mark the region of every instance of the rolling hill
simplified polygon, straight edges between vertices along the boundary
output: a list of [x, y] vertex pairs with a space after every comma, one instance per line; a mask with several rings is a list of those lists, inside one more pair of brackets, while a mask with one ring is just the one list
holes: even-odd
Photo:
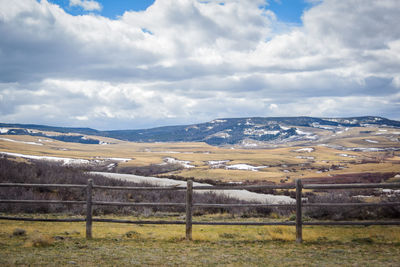
[[[352, 128], [361, 127], [379, 127], [400, 128], [400, 122], [380, 117], [372, 116], [366, 116], [362, 117], [336, 118], [292, 117], [267, 117], [233, 118], [216, 119], [209, 122], [189, 125], [159, 127], [149, 129], [100, 131], [88, 128], [79, 128], [57, 127], [27, 124], [12, 124], [0, 123], [1, 130], [0, 134], [6, 135], [23, 135], [42, 136], [66, 142], [74, 142], [90, 144], [100, 144], [99, 140], [85, 137], [85, 135], [108, 137], [123, 140], [137, 142], [205, 142], [211, 145], [241, 145], [247, 147], [256, 147], [264, 143], [280, 144], [288, 142], [302, 141], [317, 142], [347, 131]], [[53, 135], [47, 134], [44, 132], [56, 132], [61, 134]]]

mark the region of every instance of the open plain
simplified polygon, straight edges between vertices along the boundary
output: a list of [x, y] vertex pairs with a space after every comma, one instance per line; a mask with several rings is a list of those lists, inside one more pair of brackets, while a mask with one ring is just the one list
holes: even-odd
[[[35, 155], [37, 159], [57, 160], [66, 164], [77, 164], [108, 167], [107, 171], [129, 173], [129, 168], [155, 165], [176, 164], [174, 170], [156, 174], [160, 177], [180, 177], [184, 179], [191, 178], [198, 180], [211, 180], [217, 182], [262, 182], [287, 183], [299, 178], [331, 178], [340, 175], [363, 173], [388, 174], [393, 174], [393, 180], [400, 171], [400, 131], [394, 128], [376, 127], [355, 127], [343, 132], [334, 134], [319, 129], [314, 133], [319, 135], [318, 141], [297, 141], [264, 145], [258, 148], [235, 145], [212, 146], [202, 142], [164, 142], [142, 143], [123, 141], [116, 139], [88, 135], [84, 137], [100, 140], [100, 144], [87, 144], [63, 142], [48, 138], [24, 135], [2, 135], [0, 139], [0, 155], [6, 155], [28, 159]], [[59, 134], [54, 132], [43, 132], [49, 136]]]
[[[19, 222], [0, 220], [0, 266], [33, 265], [57, 266], [62, 265], [97, 266], [100, 262], [104, 266], [127, 265], [173, 266], [177, 265], [206, 266], [226, 265], [231, 266], [254, 265], [273, 266], [397, 266], [400, 261], [400, 232], [397, 226], [304, 226], [302, 244], [295, 244], [295, 228], [291, 226], [193, 226], [193, 241], [185, 241], [184, 236], [184, 226], [174, 225], [140, 225], [93, 223], [93, 240], [84, 239], [84, 223]], [[151, 169], [155, 166], [173, 166], [172, 170], [151, 175], [156, 177], [183, 180], [191, 178], [199, 182], [259, 184], [257, 183], [290, 183], [299, 178], [308, 181], [334, 183], [373, 182], [400, 182], [400, 151], [398, 130], [384, 127], [364, 127], [347, 130], [340, 138], [322, 132], [318, 142], [304, 141], [289, 142], [256, 148], [248, 148], [238, 145], [213, 146], [200, 142], [166, 142], [142, 143], [123, 141], [117, 139], [87, 135], [83, 137], [101, 140], [100, 144], [85, 144], [59, 141], [49, 138], [25, 135], [2, 135], [0, 139], [0, 155], [14, 161], [29, 163], [33, 160], [55, 161], [66, 166], [78, 166], [84, 169], [113, 172], [132, 173], [139, 168]], [[231, 222], [273, 220], [284, 221], [293, 220], [293, 214], [282, 215], [272, 212], [264, 218], [235, 215], [226, 213], [204, 214], [194, 216], [194, 220], [221, 221]], [[100, 217], [124, 219], [168, 220], [177, 220], [182, 215], [155, 216], [108, 214]], [[34, 214], [35, 218], [65, 218], [66, 214]], [[33, 217], [33, 214], [14, 214], [13, 216]], [[46, 132], [50, 136], [58, 133]]]

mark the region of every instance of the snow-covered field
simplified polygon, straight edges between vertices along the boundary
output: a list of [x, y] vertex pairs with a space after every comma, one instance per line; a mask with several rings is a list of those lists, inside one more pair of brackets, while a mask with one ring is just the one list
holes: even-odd
[[207, 161], [208, 165], [219, 165], [224, 164], [228, 162], [230, 162], [230, 160], [210, 160], [212, 161]]
[[270, 166], [258, 166], [256, 167], [251, 165], [245, 164], [236, 164], [232, 165], [226, 166], [226, 170], [227, 169], [233, 170], [231, 169], [239, 170], [243, 170], [258, 171], [258, 169], [268, 168]]
[[301, 152], [299, 153], [304, 152], [310, 153], [314, 151], [314, 148], [302, 148], [294, 150], [294, 152]]
[[38, 142], [45, 142], [50, 143], [55, 141], [48, 139], [40, 139], [39, 137]]
[[367, 139], [364, 140], [367, 142], [376, 144], [379, 143], [378, 141]]
[[[202, 193], [211, 192], [216, 194], [223, 195], [238, 199], [238, 200], [251, 201], [262, 203], [275, 204], [280, 204], [295, 203], [295, 200], [287, 196], [278, 196], [270, 194], [264, 194], [256, 193], [245, 190], [200, 190], [196, 192]], [[109, 178], [139, 183], [148, 183], [157, 186], [180, 186], [185, 187], [187, 182], [181, 181], [164, 178], [148, 177], [141, 176], [129, 174], [123, 174], [100, 172], [89, 172], [95, 174], [102, 175]], [[205, 183], [200, 183], [194, 182], [193, 185], [196, 186], [213, 186]]]
[[337, 155], [344, 157], [356, 158], [358, 156], [346, 154], [344, 153], [342, 153]]
[[240, 170], [253, 171], [257, 171], [260, 169], [269, 168], [269, 166], [254, 166], [247, 164], [243, 164], [245, 163], [230, 165], [225, 165], [231, 160], [210, 160], [212, 161], [207, 161], [207, 163], [210, 167], [211, 168], [224, 168], [228, 170]]
[[164, 158], [164, 163], [161, 164], [165, 164], [168, 163], [173, 164], [177, 164], [181, 165], [185, 168], [195, 168], [195, 166], [194, 165], [190, 165], [191, 162], [190, 161], [186, 161], [180, 160], [173, 158], [169, 157], [165, 157], [167, 158]]
[[53, 161], [58, 162], [64, 162], [62, 163], [66, 165], [71, 164], [89, 164], [90, 162], [89, 160], [83, 159], [77, 159], [58, 157], [48, 156], [44, 156], [28, 155], [16, 153], [4, 152], [0, 152], [0, 154], [5, 155], [24, 158], [30, 159], [41, 160]]
[[246, 128], [243, 133], [246, 135], [254, 135], [258, 136], [269, 135], [276, 135], [280, 133], [280, 131], [278, 130], [274, 130], [274, 131], [262, 129]]
[[44, 144], [33, 142], [22, 141], [6, 138], [0, 138], [0, 140], [10, 142], [19, 143], [33, 145], [40, 145], [40, 146]]
[[223, 168], [227, 165], [225, 164], [231, 161], [229, 160], [210, 160], [212, 161], [207, 161], [207, 163], [210, 167], [211, 168]]
[[316, 159], [312, 156], [297, 156], [294, 158], [303, 159], [313, 160]]
[[386, 130], [384, 130], [380, 129], [379, 132], [376, 132], [375, 135], [391, 135], [389, 134], [396, 135], [400, 135], [400, 132], [389, 132]]
[[29, 155], [17, 153], [6, 152], [0, 151], [0, 155], [6, 155], [15, 157], [19, 157], [28, 159], [41, 160], [59, 162], [63, 163], [65, 165], [72, 165], [77, 164], [75, 165], [88, 164], [95, 164], [102, 163], [106, 161], [120, 161], [125, 162], [130, 160], [132, 159], [126, 158], [108, 158], [96, 157], [95, 159], [91, 160], [83, 159], [69, 158], [63, 157], [45, 156]]

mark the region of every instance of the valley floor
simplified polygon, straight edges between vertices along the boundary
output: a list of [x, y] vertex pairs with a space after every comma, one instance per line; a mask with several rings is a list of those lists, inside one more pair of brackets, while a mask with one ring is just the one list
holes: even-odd
[[[166, 142], [138, 143], [97, 136], [85, 135], [83, 140], [95, 139], [99, 140], [100, 144], [86, 144], [70, 142], [65, 142], [51, 138], [60, 134], [55, 132], [44, 132], [42, 136], [19, 135], [5, 134], [9, 131], [4, 127], [0, 140], [0, 157], [14, 158], [20, 161], [46, 160], [66, 165], [79, 165], [92, 170], [162, 177], [167, 178], [181, 177], [179, 179], [194, 178], [198, 181], [207, 182], [242, 183], [290, 183], [297, 179], [327, 179], [331, 180], [339, 176], [348, 175], [356, 175], [368, 173], [377, 174], [376, 182], [386, 181], [391, 178], [400, 179], [400, 133], [397, 129], [386, 126], [366, 126], [346, 128], [335, 132], [318, 127], [311, 127], [301, 128], [301, 132], [307, 132], [320, 136], [314, 140], [309, 139], [301, 141], [295, 140], [281, 144], [277, 144], [273, 142], [265, 142], [260, 146], [227, 145], [219, 147], [213, 146], [200, 142]], [[347, 177], [345, 182], [355, 182], [354, 177]], [[70, 133], [70, 137], [77, 137], [76, 134]]]
[[[304, 227], [304, 244], [295, 244], [294, 239], [294, 229], [290, 227], [277, 227], [267, 226], [259, 227], [229, 226], [198, 226], [193, 229], [193, 241], [184, 241], [184, 226], [135, 225], [94, 223], [94, 240], [84, 239], [84, 223], [17, 222], [0, 220], [0, 266], [30, 265], [64, 266], [141, 266], [145, 265], [156, 266], [262, 266], [398, 266], [400, 262], [400, 227]], [[26, 229], [26, 235], [12, 235], [15, 228]]]

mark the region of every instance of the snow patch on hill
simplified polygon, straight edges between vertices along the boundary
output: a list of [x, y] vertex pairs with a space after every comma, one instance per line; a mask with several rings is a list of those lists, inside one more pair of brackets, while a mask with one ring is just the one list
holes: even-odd
[[223, 123], [228, 122], [226, 120], [216, 119], [212, 121], [209, 123], [214, 123], [212, 124], [217, 123]]
[[109, 161], [126, 162], [132, 159], [130, 158], [112, 158], [96, 157], [93, 159], [88, 160], [88, 159], [67, 158], [65, 157], [45, 156], [29, 155], [17, 153], [15, 153], [0, 151], [0, 155], [6, 155], [14, 157], [18, 157], [22, 158], [38, 160], [50, 161], [63, 163], [65, 165], [95, 165], [103, 163]]
[[210, 160], [212, 161], [207, 161], [207, 163], [210, 167], [211, 168], [222, 168], [226, 166], [226, 163], [230, 162], [230, 160]]
[[294, 150], [294, 152], [305, 152], [310, 153], [314, 151], [316, 149], [312, 148], [302, 148]]
[[296, 156], [296, 158], [301, 159], [305, 159], [312, 160], [316, 159], [312, 156]]
[[340, 153], [342, 154], [338, 154], [339, 156], [344, 157], [356, 158], [358, 156], [352, 155], [351, 155], [344, 153]]
[[334, 127], [330, 126], [325, 126], [321, 125], [317, 122], [313, 122], [312, 124], [311, 122], [311, 126], [315, 128], [318, 128], [328, 130], [334, 130]]
[[37, 145], [41, 146], [44, 144], [33, 142], [22, 141], [6, 138], [0, 138], [0, 140], [11, 142], [18, 143], [33, 145]]
[[83, 159], [64, 158], [62, 157], [44, 156], [28, 155], [16, 153], [4, 152], [0, 152], [0, 154], [5, 155], [16, 157], [27, 158], [27, 159], [42, 160], [50, 161], [61, 162], [65, 165], [76, 164], [89, 164], [90, 162], [89, 160]]
[[242, 132], [246, 135], [254, 135], [258, 136], [269, 135], [276, 135], [280, 133], [280, 131], [278, 130], [269, 130], [261, 129], [247, 128]]
[[196, 167], [194, 165], [190, 165], [191, 161], [177, 160], [179, 159], [168, 157], [167, 157], [163, 159], [164, 161], [165, 162], [161, 164], [168, 164], [166, 163], [173, 164], [178, 164], [184, 167], [185, 168], [192, 168]]
[[232, 165], [226, 166], [226, 169], [235, 170], [243, 170], [258, 171], [260, 169], [267, 168], [270, 166], [260, 166], [256, 167], [251, 165], [245, 164], [234, 164], [236, 165]]
[[222, 131], [223, 132], [219, 132], [211, 135], [206, 138], [207, 139], [209, 139], [214, 137], [225, 138], [229, 138], [230, 136], [231, 135], [227, 133]]

